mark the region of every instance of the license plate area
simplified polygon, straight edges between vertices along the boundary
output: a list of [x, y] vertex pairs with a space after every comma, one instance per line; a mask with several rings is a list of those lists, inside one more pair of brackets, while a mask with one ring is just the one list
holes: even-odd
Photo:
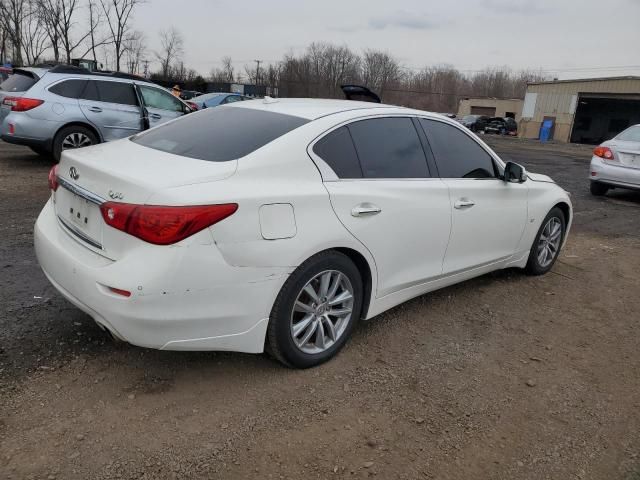
[[634, 168], [640, 168], [640, 154], [628, 153], [622, 153], [621, 151], [620, 155], [621, 159], [621, 163], [626, 166]]
[[95, 248], [102, 249], [102, 234], [103, 222], [98, 205], [62, 187], [58, 189], [55, 195], [56, 211], [58, 217], [68, 230], [87, 243]]

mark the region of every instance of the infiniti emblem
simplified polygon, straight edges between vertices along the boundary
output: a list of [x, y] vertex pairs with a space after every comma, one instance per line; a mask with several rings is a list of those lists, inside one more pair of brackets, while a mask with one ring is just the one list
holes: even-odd
[[71, 168], [70, 166], [69, 173], [70, 177], [74, 180], [78, 180], [79, 178], [79, 173], [78, 173], [76, 168], [72, 166]]
[[123, 194], [119, 192], [115, 192], [111, 190], [109, 190], [108, 194], [111, 199], [123, 199]]

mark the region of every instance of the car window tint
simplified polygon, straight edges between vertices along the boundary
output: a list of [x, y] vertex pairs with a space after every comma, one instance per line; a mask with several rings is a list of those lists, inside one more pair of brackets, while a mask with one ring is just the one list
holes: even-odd
[[439, 170], [440, 177], [445, 178], [495, 178], [495, 173], [493, 161], [489, 154], [475, 141], [467, 134], [455, 127], [442, 122], [423, 119], [419, 119], [425, 131]]
[[8, 92], [25, 92], [30, 88], [37, 82], [37, 78], [25, 73], [17, 72], [10, 76], [4, 81], [0, 85], [0, 90]]
[[425, 131], [438, 166], [441, 178], [492, 178], [496, 177], [492, 157], [468, 135], [454, 126], [441, 122], [421, 118], [420, 121]]
[[352, 136], [365, 178], [424, 178], [429, 176], [426, 158], [416, 130], [411, 119], [406, 117], [396, 117], [394, 118], [380, 118], [364, 120], [351, 123], [348, 127]]
[[347, 127], [341, 127], [331, 132], [317, 142], [313, 148], [314, 153], [327, 163], [333, 170], [339, 178], [362, 178], [362, 172], [356, 151], [351, 136]]
[[97, 81], [89, 80], [86, 85], [84, 91], [81, 93], [79, 98], [86, 100], [93, 101], [100, 101], [100, 96], [99, 98], [96, 82]]
[[179, 121], [162, 125], [132, 138], [134, 142], [147, 147], [174, 154], [209, 161], [227, 161], [243, 157], [287, 133], [307, 123], [307, 119], [289, 115], [246, 108], [230, 107], [206, 109], [186, 116]]
[[178, 112], [183, 112], [183, 104], [171, 94], [156, 88], [143, 86], [139, 86], [144, 102], [147, 107]]
[[95, 81], [99, 97], [101, 102], [129, 105], [137, 105], [137, 101], [132, 83], [109, 81]]
[[231, 95], [227, 97], [223, 103], [231, 103], [239, 101], [242, 101], [242, 97], [237, 95]]
[[626, 141], [636, 142], [640, 142], [640, 126], [632, 126], [627, 129], [619, 134], [616, 138], [617, 140]]
[[78, 99], [82, 93], [87, 83], [87, 80], [77, 79], [70, 79], [58, 83], [49, 88], [50, 92], [64, 97]]

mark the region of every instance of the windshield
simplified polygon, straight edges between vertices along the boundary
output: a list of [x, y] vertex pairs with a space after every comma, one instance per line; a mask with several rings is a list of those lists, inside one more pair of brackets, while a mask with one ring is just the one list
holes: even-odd
[[615, 138], [622, 141], [640, 142], [640, 125], [636, 125], [631, 127], [630, 127], [622, 132]]
[[202, 160], [220, 162], [232, 160], [243, 157], [283, 135], [307, 123], [307, 119], [289, 115], [253, 109], [229, 107], [216, 108], [203, 110], [133, 137], [132, 141], [146, 147], [174, 154]]

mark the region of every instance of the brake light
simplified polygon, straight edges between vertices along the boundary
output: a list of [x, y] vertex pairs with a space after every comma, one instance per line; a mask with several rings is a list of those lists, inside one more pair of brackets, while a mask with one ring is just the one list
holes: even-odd
[[12, 111], [22, 112], [30, 110], [39, 106], [45, 102], [39, 99], [34, 99], [22, 97], [5, 97], [2, 103], [7, 106], [11, 107]]
[[198, 105], [194, 102], [190, 101], [186, 101], [186, 102], [192, 110], [197, 111], [198, 109]]
[[192, 206], [174, 206], [142, 205], [113, 202], [105, 202], [100, 208], [104, 221], [112, 227], [153, 244], [162, 245], [174, 244], [230, 216], [237, 211], [238, 205], [234, 203], [228, 204]]
[[606, 160], [612, 160], [614, 159], [614, 155], [610, 148], [601, 146], [599, 146], [594, 149], [593, 153], [596, 157], [597, 156]]
[[57, 174], [58, 166], [58, 164], [55, 164], [50, 170], [48, 176], [48, 185], [51, 191], [55, 192], [59, 186]]
[[131, 296], [131, 292], [126, 290], [113, 287], [107, 287], [109, 291], [115, 294], [122, 296], [127, 297], [127, 298]]

